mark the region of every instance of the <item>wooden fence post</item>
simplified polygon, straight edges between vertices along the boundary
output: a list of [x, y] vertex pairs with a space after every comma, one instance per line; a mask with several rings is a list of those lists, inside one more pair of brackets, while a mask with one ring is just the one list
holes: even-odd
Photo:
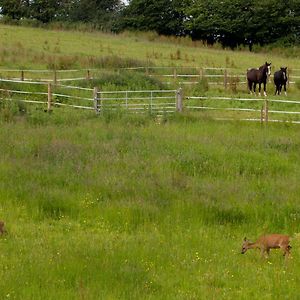
[[269, 110], [268, 105], [268, 101], [269, 100], [265, 99], [265, 109], [263, 110], [265, 110], [264, 114], [265, 118], [265, 122], [267, 125], [268, 121], [268, 112]]
[[203, 80], [204, 76], [205, 76], [204, 69], [201, 67], [199, 71], [200, 79], [201, 80]]
[[51, 83], [48, 83], [48, 96], [47, 107], [47, 111], [49, 112], [51, 111], [52, 97], [52, 88]]
[[86, 79], [89, 80], [91, 79], [90, 72], [90, 70], [87, 70], [87, 72]]
[[182, 88], [179, 88], [176, 92], [176, 111], [181, 113], [183, 110], [183, 92]]
[[174, 68], [173, 73], [174, 79], [177, 79], [177, 72], [176, 68]]
[[24, 71], [22, 69], [21, 74], [20, 78], [22, 82], [23, 80], [24, 82]]
[[98, 114], [100, 110], [99, 107], [99, 100], [98, 96], [99, 90], [97, 87], [94, 87], [93, 94], [94, 103], [94, 107], [96, 114]]
[[261, 109], [261, 113], [260, 118], [261, 124], [263, 124], [264, 118], [264, 106], [262, 105]]
[[53, 83], [56, 84], [57, 84], [57, 74], [56, 69], [54, 69], [53, 74]]
[[227, 73], [227, 69], [225, 69], [224, 72], [224, 86], [226, 90], [227, 88], [227, 84], [228, 80], [227, 76], [228, 74]]

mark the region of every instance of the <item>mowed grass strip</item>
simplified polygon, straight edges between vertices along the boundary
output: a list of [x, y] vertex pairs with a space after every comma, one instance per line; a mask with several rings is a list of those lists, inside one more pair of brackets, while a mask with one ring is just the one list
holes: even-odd
[[[1, 217], [6, 223], [8, 234], [1, 238], [1, 271], [0, 298], [31, 299], [97, 299], [101, 298], [122, 299], [159, 299], [222, 298], [296, 298], [300, 273], [297, 263], [299, 259], [299, 155], [300, 141], [298, 126], [273, 124], [265, 128], [259, 125], [239, 122], [216, 122], [187, 115], [164, 118], [159, 123], [153, 116], [130, 116], [119, 113], [107, 113], [96, 118], [78, 111], [57, 110], [50, 115], [37, 111], [1, 122], [0, 141], [0, 201]], [[273, 232], [292, 234], [292, 257], [286, 265], [280, 252], [273, 250], [269, 260], [262, 260], [258, 252], [253, 251], [241, 256], [240, 250], [243, 237], [255, 239], [258, 235]]]

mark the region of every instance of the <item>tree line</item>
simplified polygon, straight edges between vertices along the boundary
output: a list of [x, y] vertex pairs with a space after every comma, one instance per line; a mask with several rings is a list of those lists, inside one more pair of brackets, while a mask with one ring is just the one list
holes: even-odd
[[235, 48], [240, 45], [247, 45], [251, 48], [253, 44], [265, 45], [278, 42], [282, 45], [291, 45], [300, 44], [300, 0], [287, 0], [283, 1], [273, 0], [150, 0], [132, 0], [125, 5], [122, 0], [0, 0], [1, 15], [15, 20], [26, 19], [33, 19], [43, 23], [48, 23], [54, 21], [92, 23], [96, 28], [118, 32], [126, 30], [153, 31], [165, 35], [190, 36], [195, 40], [202, 40], [209, 44], [220, 43], [225, 47]]

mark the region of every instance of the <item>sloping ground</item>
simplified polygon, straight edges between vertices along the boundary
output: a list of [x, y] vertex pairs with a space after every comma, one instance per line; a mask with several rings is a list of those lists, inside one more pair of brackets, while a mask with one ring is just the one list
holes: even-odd
[[254, 67], [262, 65], [266, 61], [272, 61], [276, 68], [282, 65], [286, 65], [292, 68], [300, 68], [300, 63], [298, 58], [286, 58], [267, 53], [263, 54], [253, 54], [246, 51], [228, 51], [212, 49], [202, 46], [198, 43], [194, 44], [189, 43], [185, 46], [171, 42], [167, 42], [165, 38], [160, 41], [151, 42], [147, 39], [147, 35], [143, 36], [125, 35], [112, 35], [100, 33], [93, 33], [66, 31], [55, 31], [33, 28], [26, 28], [0, 25], [0, 65], [12, 68], [18, 67], [29, 68], [45, 68], [53, 65], [54, 62], [65, 68], [70, 68], [82, 66], [87, 66], [92, 67], [97, 65], [97, 60], [104, 56], [109, 56], [113, 55], [134, 60], [134, 59], [143, 61], [147, 63], [149, 60], [156, 65], [184, 65], [202, 67], [206, 66], [215, 67], [235, 67], [243, 71], [250, 67]]

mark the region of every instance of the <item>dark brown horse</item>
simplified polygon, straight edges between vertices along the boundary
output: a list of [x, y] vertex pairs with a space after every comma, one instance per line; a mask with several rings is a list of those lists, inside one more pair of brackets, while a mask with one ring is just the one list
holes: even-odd
[[276, 88], [275, 92], [275, 96], [276, 94], [280, 95], [281, 93], [282, 87], [284, 87], [285, 95], [287, 95], [286, 89], [286, 85], [288, 81], [287, 72], [287, 67], [281, 67], [281, 69], [280, 70], [275, 72], [274, 75], [274, 83]]
[[265, 85], [264, 86], [264, 94], [266, 97], [266, 84], [268, 76], [271, 74], [271, 63], [267, 63], [267, 61], [265, 64], [257, 69], [256, 68], [248, 69], [247, 74], [248, 88], [249, 86], [250, 93], [252, 93], [252, 85], [253, 87], [254, 94], [256, 91], [256, 84], [259, 84], [259, 95], [261, 95], [261, 84]]

